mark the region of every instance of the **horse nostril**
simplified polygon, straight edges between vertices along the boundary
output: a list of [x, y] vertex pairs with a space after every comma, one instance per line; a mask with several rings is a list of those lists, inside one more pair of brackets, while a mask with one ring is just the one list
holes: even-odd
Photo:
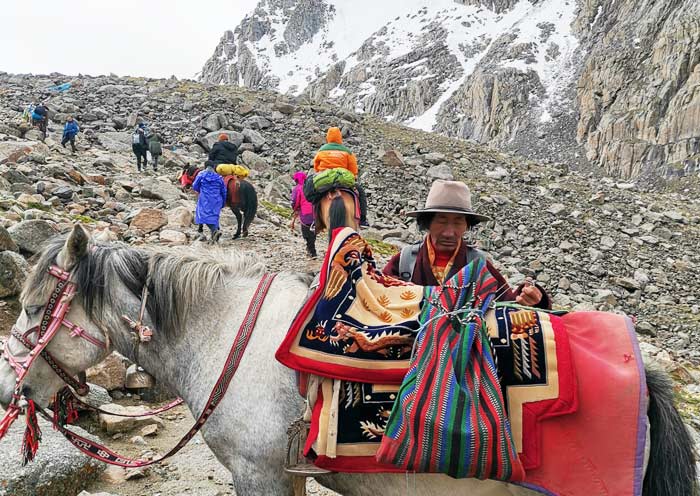
[[31, 387], [27, 386], [23, 386], [22, 389], [22, 395], [26, 397], [27, 398], [29, 398], [32, 392], [32, 391]]

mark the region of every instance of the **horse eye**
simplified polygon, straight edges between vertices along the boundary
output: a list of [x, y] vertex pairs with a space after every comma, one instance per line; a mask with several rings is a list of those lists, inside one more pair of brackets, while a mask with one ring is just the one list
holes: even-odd
[[29, 316], [35, 316], [39, 314], [43, 310], [43, 306], [39, 305], [31, 305], [33, 306], [29, 306], [25, 307], [25, 313]]

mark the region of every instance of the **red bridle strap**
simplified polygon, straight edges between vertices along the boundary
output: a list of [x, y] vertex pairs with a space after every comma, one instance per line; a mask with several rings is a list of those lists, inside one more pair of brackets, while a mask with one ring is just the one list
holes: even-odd
[[37, 405], [36, 410], [47, 420], [53, 423], [55, 428], [60, 432], [76, 447], [86, 455], [109, 464], [132, 468], [148, 466], [159, 462], [174, 455], [187, 444], [202, 427], [222, 400], [239, 365], [254, 329], [262, 305], [276, 274], [264, 274], [258, 285], [237, 333], [233, 344], [225, 363], [224, 368], [215, 385], [202, 412], [193, 426], [177, 444], [177, 445], [164, 455], [152, 460], [133, 459], [121, 456], [103, 446], [75, 433], [55, 422], [53, 417]]

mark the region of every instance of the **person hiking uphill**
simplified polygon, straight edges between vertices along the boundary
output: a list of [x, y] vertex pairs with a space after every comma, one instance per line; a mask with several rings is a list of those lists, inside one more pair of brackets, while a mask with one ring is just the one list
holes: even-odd
[[342, 143], [342, 134], [340, 129], [336, 127], [332, 127], [328, 129], [326, 138], [327, 144], [322, 146], [317, 153], [314, 159], [314, 171], [317, 173], [328, 169], [339, 168], [345, 168], [355, 176], [356, 182], [355, 186], [357, 190], [361, 214], [360, 227], [369, 227], [367, 220], [367, 204], [366, 195], [364, 190], [357, 180], [358, 172], [358, 168], [356, 156], [345, 146]]
[[150, 153], [153, 164], [153, 170], [157, 172], [157, 167], [159, 158], [162, 154], [162, 138], [160, 134], [154, 131], [148, 137], [148, 149]]
[[74, 153], [77, 151], [75, 143], [75, 138], [79, 131], [79, 127], [77, 123], [70, 115], [65, 124], [61, 144], [65, 148], [67, 143], [70, 142], [72, 151]]
[[147, 166], [147, 161], [148, 141], [146, 135], [145, 123], [140, 123], [133, 133], [132, 136], [132, 150], [136, 157], [138, 171], [141, 172], [141, 163], [143, 159], [143, 169], [146, 170]]
[[208, 157], [210, 161], [214, 162], [214, 169], [217, 165], [224, 164], [237, 164], [238, 152], [238, 147], [233, 143], [229, 141], [228, 135], [222, 133], [220, 134], [217, 142], [212, 146]]
[[316, 233], [311, 229], [314, 221], [314, 209], [313, 204], [308, 201], [304, 195], [303, 190], [304, 184], [307, 178], [306, 172], [299, 171], [294, 174], [293, 178], [296, 184], [292, 190], [291, 199], [291, 205], [295, 216], [299, 216], [302, 236], [306, 243], [306, 248], [308, 256], [313, 259], [317, 258], [317, 254], [315, 245]]
[[32, 121], [33, 125], [37, 126], [41, 132], [44, 140], [47, 136], [48, 126], [48, 115], [49, 109], [48, 105], [42, 103], [35, 107], [32, 113]]
[[215, 170], [213, 162], [207, 160], [205, 169], [197, 175], [191, 188], [196, 192], [199, 193], [197, 201], [195, 216], [195, 223], [201, 225], [206, 224], [209, 228], [212, 234], [211, 242], [216, 244], [221, 236], [219, 224], [220, 214], [221, 210], [225, 204], [227, 192], [223, 179]]

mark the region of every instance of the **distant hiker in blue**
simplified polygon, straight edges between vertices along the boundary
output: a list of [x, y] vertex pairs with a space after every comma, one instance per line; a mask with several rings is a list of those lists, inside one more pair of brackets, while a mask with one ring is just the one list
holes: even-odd
[[[215, 163], [207, 160], [205, 169], [197, 175], [192, 187], [195, 192], [199, 193], [195, 215], [195, 223], [202, 225], [206, 224], [209, 228], [212, 234], [211, 243], [217, 243], [221, 236], [221, 232], [219, 226], [220, 213], [225, 203], [227, 195], [227, 191], [222, 177], [214, 169]], [[207, 238], [202, 235], [203, 239]]]
[[65, 148], [67, 143], [70, 142], [73, 154], [76, 152], [75, 138], [79, 131], [79, 127], [77, 123], [72, 116], [69, 116], [65, 124], [61, 144]]

